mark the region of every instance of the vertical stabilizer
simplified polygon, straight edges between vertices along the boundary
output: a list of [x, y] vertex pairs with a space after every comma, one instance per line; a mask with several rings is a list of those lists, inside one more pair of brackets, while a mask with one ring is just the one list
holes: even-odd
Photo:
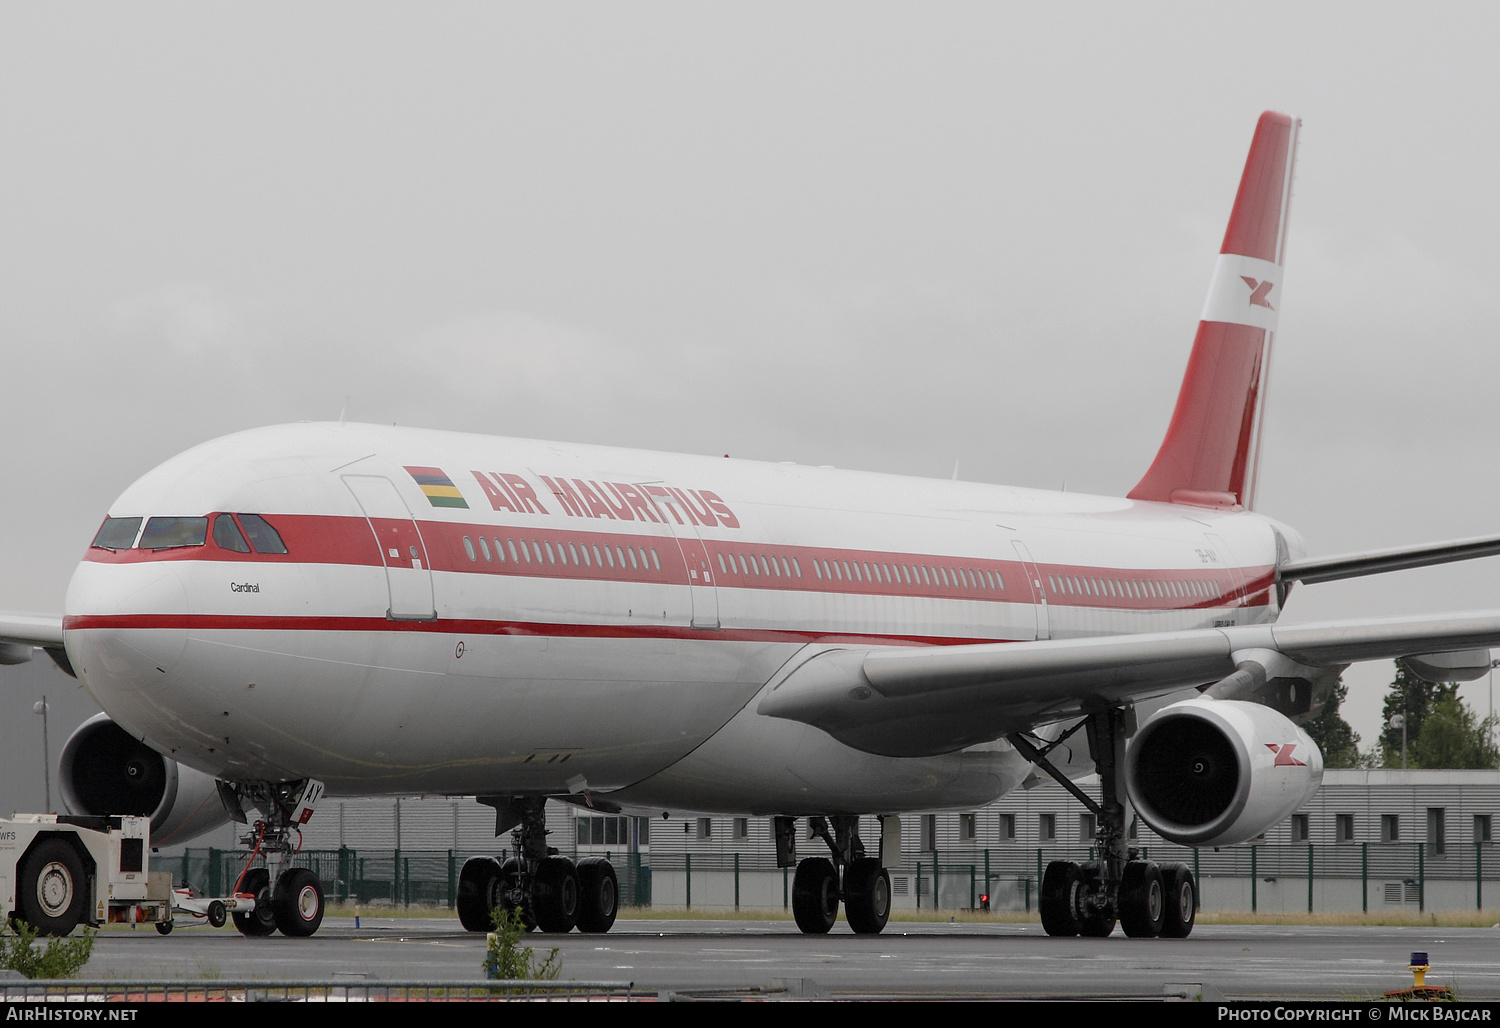
[[1253, 507], [1266, 381], [1280, 298], [1293, 167], [1300, 120], [1267, 111], [1259, 119], [1172, 419], [1162, 444], [1148, 472], [1128, 495], [1133, 499], [1219, 507]]

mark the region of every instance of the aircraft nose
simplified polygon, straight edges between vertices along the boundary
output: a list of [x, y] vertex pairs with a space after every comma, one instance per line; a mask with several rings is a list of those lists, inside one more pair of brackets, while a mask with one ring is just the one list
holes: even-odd
[[189, 613], [186, 589], [177, 571], [168, 563], [105, 564], [85, 561], [74, 574], [65, 603], [65, 646], [73, 667], [98, 700], [109, 710], [110, 700], [149, 692], [171, 671], [185, 649], [188, 634], [182, 617]]

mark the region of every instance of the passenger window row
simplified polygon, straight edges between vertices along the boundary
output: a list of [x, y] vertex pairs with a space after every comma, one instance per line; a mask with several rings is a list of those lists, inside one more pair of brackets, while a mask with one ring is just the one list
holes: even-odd
[[478, 551], [473, 538], [464, 535], [462, 542], [468, 561], [478, 563], [481, 551], [486, 563], [519, 565], [576, 566], [602, 569], [606, 568], [633, 571], [662, 571], [662, 561], [655, 547], [577, 542], [568, 540], [511, 538], [496, 537], [491, 541], [480, 535]]
[[1217, 579], [1175, 578], [1158, 579], [1132, 578], [1097, 578], [1088, 576], [1047, 574], [1053, 595], [1145, 600], [1164, 599], [1215, 599], [1223, 597], [1224, 593], [1221, 583]]

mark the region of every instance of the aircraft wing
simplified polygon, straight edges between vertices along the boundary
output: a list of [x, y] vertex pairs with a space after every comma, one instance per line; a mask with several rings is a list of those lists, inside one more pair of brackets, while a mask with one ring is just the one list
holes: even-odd
[[1139, 701], [1188, 688], [1207, 686], [1235, 674], [1243, 662], [1282, 658], [1309, 668], [1344, 666], [1357, 661], [1411, 657], [1442, 668], [1446, 656], [1467, 658], [1450, 662], [1454, 669], [1488, 659], [1487, 647], [1500, 645], [1500, 611], [1409, 618], [1369, 619], [1312, 624], [1240, 626], [1159, 633], [941, 647], [826, 650], [798, 667], [760, 701], [759, 713], [813, 724], [850, 746], [881, 755], [914, 756], [944, 753], [1109, 706]]
[[62, 615], [43, 615], [0, 612], [0, 664], [22, 663], [30, 659], [34, 648], [40, 647], [59, 654], [63, 653], [63, 642]]
[[1488, 536], [1414, 546], [1368, 551], [1329, 557], [1304, 559], [1283, 564], [1277, 570], [1278, 579], [1284, 581], [1294, 580], [1310, 583], [1332, 581], [1432, 565], [1472, 559], [1500, 554], [1500, 536]]

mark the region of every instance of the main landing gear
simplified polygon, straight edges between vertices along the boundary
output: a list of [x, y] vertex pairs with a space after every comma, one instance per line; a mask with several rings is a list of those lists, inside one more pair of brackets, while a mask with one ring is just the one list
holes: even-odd
[[1096, 859], [1083, 864], [1055, 860], [1046, 867], [1040, 891], [1040, 915], [1045, 932], [1054, 936], [1108, 937], [1118, 922], [1127, 936], [1138, 938], [1185, 938], [1192, 932], [1197, 907], [1196, 884], [1189, 866], [1181, 863], [1159, 864], [1139, 858], [1139, 850], [1127, 846], [1128, 811], [1123, 780], [1124, 746], [1132, 713], [1124, 708], [1111, 708], [1089, 715], [1080, 725], [1086, 728], [1101, 786], [1101, 801], [1096, 802], [1047, 762], [1046, 753], [1073, 733], [1071, 731], [1043, 750], [1021, 734], [1009, 738], [1021, 753], [1066, 788], [1096, 815]]
[[538, 928], [545, 932], [566, 933], [576, 927], [584, 933], [604, 933], [612, 927], [618, 913], [618, 879], [610, 862], [600, 857], [585, 858], [576, 864], [546, 844], [545, 797], [483, 798], [497, 810], [497, 836], [513, 825], [511, 855], [502, 862], [493, 857], [473, 857], [464, 863], [458, 882], [457, 911], [464, 929], [476, 932], [493, 930], [492, 912], [498, 908], [505, 916], [517, 909], [527, 929]]
[[[823, 934], [829, 932], [837, 918], [839, 904], [842, 899], [851, 929], [858, 934], [879, 934], [888, 922], [891, 904], [891, 879], [880, 858], [868, 857], [858, 833], [858, 817], [845, 815], [826, 818], [817, 815], [809, 819], [810, 830], [828, 845], [832, 858], [808, 857], [797, 864], [795, 854], [796, 827], [794, 817], [775, 817], [774, 826], [778, 867], [796, 866], [791, 898], [794, 917], [799, 928], [806, 934]], [[899, 835], [894, 844], [899, 849]]]
[[[312, 779], [288, 783], [251, 782], [234, 784], [219, 782], [220, 797], [238, 822], [249, 823], [244, 811], [246, 803], [262, 812], [263, 817], [242, 841], [255, 848], [234, 890], [234, 905], [230, 915], [237, 930], [247, 937], [266, 937], [278, 932], [291, 937], [309, 937], [317, 931], [323, 918], [325, 901], [322, 885], [314, 871], [299, 867], [282, 868], [282, 864], [300, 848], [300, 824], [305, 824], [324, 791], [322, 783]], [[264, 857], [264, 866], [248, 866], [258, 855]], [[290, 837], [294, 831], [298, 833], [298, 844], [294, 846]]]

